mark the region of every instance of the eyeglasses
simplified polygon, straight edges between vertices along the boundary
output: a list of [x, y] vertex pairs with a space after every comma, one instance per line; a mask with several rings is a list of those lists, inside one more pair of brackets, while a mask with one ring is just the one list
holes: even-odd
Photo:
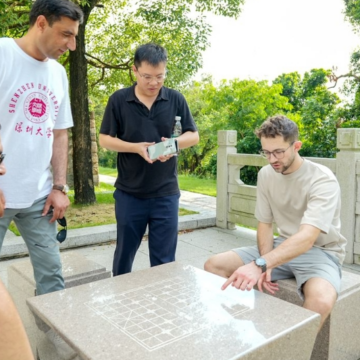
[[154, 80], [158, 83], [160, 83], [164, 81], [166, 77], [166, 74], [167, 73], [155, 76], [146, 75], [148, 74], [143, 75], [139, 72], [137, 68], [136, 69], [140, 77], [144, 79], [146, 83], [149, 83], [153, 81]]
[[276, 159], [281, 159], [284, 157], [284, 153], [295, 143], [293, 141], [289, 146], [289, 147], [284, 150], [276, 150], [272, 152], [271, 152], [264, 150], [259, 151], [259, 153], [262, 157], [268, 159], [268, 161], [271, 157], [272, 154]]
[[[67, 236], [67, 222], [65, 217], [58, 219], [57, 220], [58, 224], [64, 228], [57, 233], [56, 238], [59, 243], [60, 243], [64, 242]], [[52, 216], [53, 214], [53, 209], [51, 206], [48, 212], [45, 216]], [[34, 219], [42, 218], [44, 216], [40, 215], [33, 218]]]

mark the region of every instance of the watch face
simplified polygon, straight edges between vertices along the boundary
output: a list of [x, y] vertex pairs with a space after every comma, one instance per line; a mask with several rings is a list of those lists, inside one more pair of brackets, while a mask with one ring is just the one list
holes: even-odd
[[69, 190], [69, 187], [66, 183], [63, 188], [63, 192], [66, 194], [67, 194]]
[[257, 260], [255, 261], [257, 266], [262, 267], [266, 265], [266, 263], [265, 259], [261, 258], [257, 258], [259, 259], [255, 259]]

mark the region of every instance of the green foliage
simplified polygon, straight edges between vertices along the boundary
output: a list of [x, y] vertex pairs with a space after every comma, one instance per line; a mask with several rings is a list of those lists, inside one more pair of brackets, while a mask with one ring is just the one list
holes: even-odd
[[[211, 32], [211, 27], [206, 21], [206, 12], [211, 12], [220, 15], [236, 17], [240, 14], [244, 0], [219, 0], [215, 1], [203, 0], [139, 0], [135, 3], [127, 0], [72, 0], [81, 6], [84, 12], [84, 23], [80, 27], [78, 37], [77, 56], [65, 55], [60, 61], [66, 66], [69, 62], [74, 66], [75, 60], [79, 59], [75, 66], [88, 66], [87, 72], [71, 72], [76, 76], [76, 84], [83, 83], [83, 91], [73, 91], [71, 95], [73, 103], [85, 104], [87, 100], [82, 98], [89, 95], [95, 103], [94, 107], [104, 104], [109, 95], [119, 88], [132, 84], [133, 79], [131, 70], [134, 52], [137, 46], [149, 42], [156, 42], [165, 47], [169, 53], [167, 85], [176, 88], [186, 83], [198, 70], [201, 66], [203, 51], [209, 46], [208, 39]], [[2, 35], [13, 36], [19, 36], [23, 34], [32, 0], [0, 0], [0, 9], [6, 9], [5, 13], [1, 12], [1, 29]], [[87, 110], [81, 108], [74, 117], [75, 126], [73, 132], [73, 138], [75, 148], [80, 138], [87, 145], [80, 148], [91, 149], [88, 129], [81, 129], [81, 124], [87, 124]], [[89, 169], [84, 169], [83, 174], [75, 173], [77, 188], [77, 199], [84, 203], [93, 201], [92, 191], [89, 187]], [[88, 155], [84, 151], [75, 153], [78, 161], [83, 164]], [[109, 166], [112, 159], [103, 154], [105, 163]], [[85, 32], [86, 51], [82, 40]]]
[[360, 18], [360, 1], [358, 0], [344, 0], [345, 6], [345, 10], [344, 12], [347, 19], [354, 27], [357, 31], [359, 30]]
[[281, 95], [282, 85], [268, 85], [267, 81], [241, 80], [222, 81], [218, 87], [213, 84], [210, 76], [199, 82], [195, 82], [183, 91], [197, 125], [200, 135], [200, 141], [197, 146], [182, 152], [179, 158], [179, 171], [193, 173], [203, 176], [216, 176], [217, 130], [238, 130], [238, 142], [237, 146], [238, 152], [247, 153], [255, 153], [260, 149], [258, 140], [254, 134], [254, 129], [261, 124], [264, 119], [276, 113], [289, 111], [292, 107], [289, 103], [287, 98]]
[[100, 147], [98, 152], [98, 156], [99, 166], [116, 169], [117, 164], [117, 152], [111, 151], [105, 149]]
[[[334, 80], [336, 87], [337, 81], [341, 78], [346, 79], [342, 92], [346, 95], [349, 100], [338, 113], [337, 126], [344, 127], [359, 127], [358, 119], [360, 118], [360, 50], [356, 49], [352, 54], [350, 58], [350, 65], [349, 72], [345, 74], [336, 74], [334, 70], [330, 77], [333, 82]], [[359, 32], [360, 28], [360, 0], [344, 0], [345, 9], [344, 11], [346, 19], [351, 23], [355, 32]]]
[[11, 35], [15, 37], [22, 36], [26, 31], [28, 27], [29, 20], [28, 19], [29, 10], [32, 3], [32, 0], [0, 0], [0, 37], [8, 36]]
[[87, 49], [87, 58], [90, 64], [88, 73], [91, 97], [101, 98], [110, 94], [119, 88], [131, 85], [134, 79], [132, 75], [131, 68], [135, 47], [148, 42], [157, 42], [166, 48], [168, 52], [168, 75], [166, 81], [167, 86], [178, 88], [189, 80], [201, 67], [203, 51], [209, 46], [208, 39], [211, 32], [211, 27], [206, 21], [205, 11], [211, 12], [226, 16], [237, 17], [240, 13], [243, 0], [221, 0], [216, 2], [201, 0], [170, 0], [166, 1], [158, 0], [139, 0], [135, 5], [129, 1], [102, 0], [102, 8], [94, 8], [90, 15], [86, 29]]
[[[268, 117], [277, 114], [284, 114], [297, 123], [300, 131], [300, 138], [303, 142], [302, 155], [307, 156], [334, 157], [336, 152], [336, 131], [339, 126], [339, 119], [344, 113], [344, 109], [338, 107], [340, 101], [337, 95], [326, 88], [330, 71], [322, 69], [313, 69], [302, 76], [296, 72], [288, 74], [282, 74], [274, 80], [273, 84], [269, 85], [266, 81], [242, 80], [222, 81], [217, 87], [213, 83], [211, 77], [206, 77], [186, 88], [183, 92], [186, 97], [200, 133], [200, 141], [197, 146], [182, 152], [179, 158], [179, 170], [183, 173], [196, 174], [205, 177], [216, 177], [217, 130], [237, 130], [237, 153], [257, 154], [260, 149], [260, 143], [253, 131]], [[250, 185], [255, 185], [258, 169], [254, 167], [243, 167], [241, 171], [241, 180]]]
[[300, 132], [300, 138], [303, 143], [301, 154], [305, 156], [334, 157], [336, 152], [336, 133], [338, 122], [339, 111], [337, 107], [340, 102], [339, 98], [335, 93], [331, 92], [327, 89], [328, 78], [331, 73], [331, 70], [317, 69], [313, 69], [309, 72], [306, 72], [302, 78], [297, 72], [287, 74], [283, 74], [276, 78], [273, 83], [283, 85], [283, 90], [282, 95], [289, 97], [289, 101], [294, 106], [288, 116], [298, 124]]

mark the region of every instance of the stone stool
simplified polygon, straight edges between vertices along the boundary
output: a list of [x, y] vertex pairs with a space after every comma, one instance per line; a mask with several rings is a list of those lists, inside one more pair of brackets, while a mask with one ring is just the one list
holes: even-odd
[[[34, 318], [27, 306], [26, 299], [36, 295], [36, 287], [33, 275], [33, 270], [30, 259], [15, 263], [8, 267], [8, 290], [13, 299], [22, 320], [30, 342], [35, 358], [47, 360], [57, 360], [56, 356], [52, 351], [56, 348], [48, 340], [42, 339], [40, 348], [37, 344], [42, 334], [45, 338], [45, 334], [39, 330]], [[65, 287], [68, 288], [87, 283], [111, 277], [111, 273], [104, 267], [74, 252], [66, 252], [61, 254]], [[52, 355], [49, 357], [39, 357], [40, 352], [46, 352], [48, 348]]]
[[[312, 355], [311, 360], [358, 360], [360, 357], [360, 293], [360, 275], [343, 270], [342, 275], [341, 292], [331, 314], [324, 324], [316, 339]], [[280, 290], [274, 295], [281, 299], [297, 305], [301, 306], [302, 302], [297, 293], [297, 287], [295, 279], [278, 280]]]

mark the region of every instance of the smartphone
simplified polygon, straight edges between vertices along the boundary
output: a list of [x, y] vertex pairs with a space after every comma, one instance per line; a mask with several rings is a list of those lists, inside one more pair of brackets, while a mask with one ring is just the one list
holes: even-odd
[[175, 154], [178, 152], [178, 148], [176, 139], [172, 138], [155, 144], [148, 147], [147, 149], [150, 159], [153, 160], [157, 159], [160, 156]]

